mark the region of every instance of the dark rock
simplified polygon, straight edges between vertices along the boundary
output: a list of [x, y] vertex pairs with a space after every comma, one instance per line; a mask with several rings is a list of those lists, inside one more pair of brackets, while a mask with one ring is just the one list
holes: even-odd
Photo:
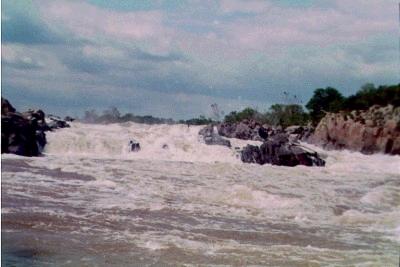
[[69, 127], [69, 125], [58, 117], [50, 115], [47, 118], [42, 110], [30, 110], [21, 113], [17, 112], [7, 99], [2, 98], [2, 112], [1, 116], [2, 124], [2, 138], [1, 153], [12, 153], [25, 156], [39, 156], [43, 150], [47, 142], [45, 132], [53, 129], [60, 128]]
[[314, 166], [324, 166], [325, 162], [320, 158], [316, 152], [307, 150], [296, 143], [289, 142], [288, 135], [282, 133], [274, 136], [267, 140], [259, 147], [251, 145], [246, 146], [242, 151], [241, 156], [242, 161], [248, 163], [268, 164], [286, 166], [295, 166], [299, 165]]
[[48, 126], [50, 130], [62, 128], [67, 128], [71, 126], [65, 121], [60, 118], [60, 117], [52, 115], [48, 115], [46, 118], [47, 126]]
[[224, 146], [231, 147], [231, 145], [230, 141], [223, 138], [217, 133], [214, 132], [214, 127], [213, 125], [209, 125], [203, 128], [199, 131], [199, 135], [203, 136], [203, 139], [207, 145], [220, 145]]
[[10, 112], [16, 112], [16, 109], [10, 104], [8, 100], [2, 97], [1, 99], [1, 103], [2, 107], [1, 110], [2, 114], [6, 114]]
[[246, 145], [248, 146], [244, 147], [241, 153], [241, 160], [246, 163], [252, 163], [265, 164], [264, 159], [260, 149], [258, 146], [250, 145]]
[[267, 129], [263, 127], [259, 127], [258, 132], [259, 136], [263, 139], [267, 139], [268, 137], [268, 133]]
[[137, 152], [141, 150], [141, 148], [139, 142], [133, 139], [129, 141], [129, 148], [131, 152]]
[[1, 153], [11, 153], [24, 156], [39, 156], [43, 148], [46, 143], [46, 137], [44, 132], [39, 127], [36, 119], [34, 118], [29, 119], [25, 117], [20, 113], [15, 112], [11, 112], [12, 109], [6, 109], [10, 112], [6, 112], [2, 113], [2, 140]]
[[29, 120], [32, 121], [37, 124], [38, 129], [43, 130], [41, 131], [46, 131], [50, 130], [50, 128], [47, 124], [45, 118], [45, 114], [42, 110], [38, 109], [40, 110], [29, 110], [25, 112], [22, 113], [23, 116]]
[[76, 120], [75, 119], [69, 116], [66, 116], [64, 119], [64, 121], [68, 122], [72, 122]]
[[253, 120], [244, 120], [238, 123], [229, 123], [225, 122], [218, 125], [217, 127], [219, 135], [230, 138], [236, 138], [246, 140], [253, 140], [262, 141], [268, 137], [268, 133], [266, 129], [259, 123]]

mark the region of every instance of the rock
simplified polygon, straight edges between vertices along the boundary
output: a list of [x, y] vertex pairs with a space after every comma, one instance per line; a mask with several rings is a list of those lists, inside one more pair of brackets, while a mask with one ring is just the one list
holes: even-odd
[[305, 131], [304, 130], [303, 126], [293, 125], [294, 126], [290, 126], [285, 129], [285, 132], [290, 135], [291, 134], [301, 134]]
[[238, 123], [229, 123], [225, 122], [218, 125], [217, 127], [219, 135], [230, 138], [236, 138], [246, 140], [253, 140], [262, 141], [268, 137], [268, 131], [259, 123], [253, 120], [244, 120]]
[[314, 128], [310, 125], [306, 126], [302, 126], [294, 125], [292, 126], [290, 126], [285, 129], [284, 132], [289, 135], [291, 140], [294, 141], [302, 140], [303, 141], [310, 137], [314, 131]]
[[199, 131], [199, 135], [203, 136], [203, 139], [207, 145], [220, 145], [224, 146], [231, 147], [231, 145], [230, 141], [223, 138], [217, 133], [214, 132], [214, 127], [213, 125], [209, 125], [203, 128]]
[[304, 148], [297, 143], [290, 142], [287, 134], [280, 133], [274, 136], [265, 141], [260, 147], [248, 145], [242, 150], [241, 157], [242, 161], [248, 163], [268, 164], [284, 166], [295, 166], [299, 165], [314, 166], [324, 166], [325, 162], [319, 156], [316, 152]]
[[241, 153], [241, 160], [246, 163], [252, 163], [265, 164], [264, 159], [259, 147], [254, 145], [246, 145], [248, 146], [244, 147]]
[[1, 110], [2, 114], [6, 114], [12, 112], [16, 112], [15, 108], [10, 104], [8, 100], [2, 97], [1, 100], [1, 106], [2, 104]]
[[25, 112], [24, 112], [21, 114], [29, 120], [36, 121], [37, 124], [39, 129], [43, 131], [47, 131], [51, 129], [50, 128], [47, 124], [45, 118], [45, 114], [42, 110], [38, 109], [40, 110], [29, 110]]
[[48, 115], [46, 118], [46, 123], [50, 130], [62, 128], [66, 128], [71, 126], [65, 121], [60, 118], [60, 117], [52, 115]]
[[2, 112], [1, 116], [2, 124], [2, 138], [1, 153], [11, 153], [24, 156], [38, 156], [42, 151], [46, 143], [46, 138], [44, 126], [45, 126], [44, 119], [44, 112], [40, 110], [36, 111], [30, 111], [22, 113], [18, 113], [6, 99], [2, 98]]
[[64, 119], [64, 121], [69, 122], [73, 122], [75, 119], [69, 116], [66, 116]]
[[347, 149], [361, 152], [366, 154], [381, 153], [396, 155], [400, 155], [400, 107], [393, 107], [391, 104], [385, 107], [381, 107], [374, 105], [368, 110], [363, 111], [359, 110], [348, 113], [329, 113], [321, 120], [316, 128], [314, 133], [307, 138], [307, 142], [322, 146], [328, 149]]
[[168, 149], [169, 147], [167, 144], [163, 144], [162, 147], [162, 149]]
[[268, 133], [267, 129], [263, 127], [259, 127], [258, 132], [259, 136], [263, 139], [267, 139], [268, 137]]
[[67, 123], [56, 116], [50, 115], [46, 117], [44, 112], [41, 110], [30, 110], [21, 113], [17, 112], [7, 99], [2, 98], [2, 112], [1, 116], [2, 122], [2, 138], [1, 153], [12, 153], [25, 156], [39, 156], [47, 143], [45, 131], [47, 131], [59, 128], [70, 127]]
[[134, 139], [133, 139], [129, 141], [129, 150], [132, 152], [137, 152], [141, 150], [140, 143]]

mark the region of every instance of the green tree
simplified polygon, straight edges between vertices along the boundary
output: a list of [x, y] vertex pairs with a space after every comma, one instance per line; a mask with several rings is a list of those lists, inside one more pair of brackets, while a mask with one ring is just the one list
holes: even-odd
[[343, 106], [344, 98], [342, 94], [336, 89], [331, 87], [324, 88], [326, 89], [320, 88], [315, 90], [313, 96], [306, 105], [306, 107], [310, 112], [310, 116], [313, 124], [317, 124], [324, 115], [325, 112], [337, 112], [341, 110]]
[[362, 86], [359, 91], [355, 94], [350, 96], [345, 100], [344, 105], [344, 109], [349, 110], [365, 110], [374, 105], [387, 106], [385, 105], [391, 104], [395, 106], [400, 106], [400, 88], [399, 84], [390, 86], [379, 86], [377, 89], [373, 84], [369, 83]]
[[229, 114], [225, 116], [224, 121], [230, 123], [239, 122], [245, 119], [256, 119], [261, 114], [256, 110], [252, 108], [248, 107], [239, 112], [233, 111], [229, 113]]
[[270, 107], [269, 111], [265, 115], [265, 121], [272, 125], [279, 125], [285, 128], [292, 125], [303, 125], [307, 124], [308, 120], [308, 114], [304, 110], [302, 106], [297, 104], [291, 104], [287, 105], [281, 104], [275, 104]]

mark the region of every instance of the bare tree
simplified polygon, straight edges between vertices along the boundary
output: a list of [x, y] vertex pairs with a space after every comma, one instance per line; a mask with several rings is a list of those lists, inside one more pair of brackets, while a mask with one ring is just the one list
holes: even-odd
[[212, 105], [211, 103], [212, 115], [214, 120], [216, 121], [220, 121], [221, 118], [224, 114], [224, 112], [219, 109], [218, 104], [214, 103]]

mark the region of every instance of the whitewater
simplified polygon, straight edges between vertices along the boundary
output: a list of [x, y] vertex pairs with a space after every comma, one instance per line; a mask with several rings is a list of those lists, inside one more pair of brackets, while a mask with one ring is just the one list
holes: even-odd
[[[400, 156], [368, 155], [346, 151], [327, 151], [307, 144], [303, 145], [318, 151], [326, 162], [326, 167], [286, 167], [266, 165], [245, 164], [240, 161], [239, 150], [247, 144], [260, 144], [259, 142], [231, 139], [232, 148], [205, 145], [198, 133], [202, 126], [172, 125], [150, 125], [131, 123], [100, 125], [73, 122], [70, 127], [47, 133], [48, 142], [42, 157], [31, 158], [2, 154], [2, 263], [6, 266], [398, 266], [400, 242]], [[128, 144], [134, 138], [141, 146], [140, 152], [129, 152]]]

